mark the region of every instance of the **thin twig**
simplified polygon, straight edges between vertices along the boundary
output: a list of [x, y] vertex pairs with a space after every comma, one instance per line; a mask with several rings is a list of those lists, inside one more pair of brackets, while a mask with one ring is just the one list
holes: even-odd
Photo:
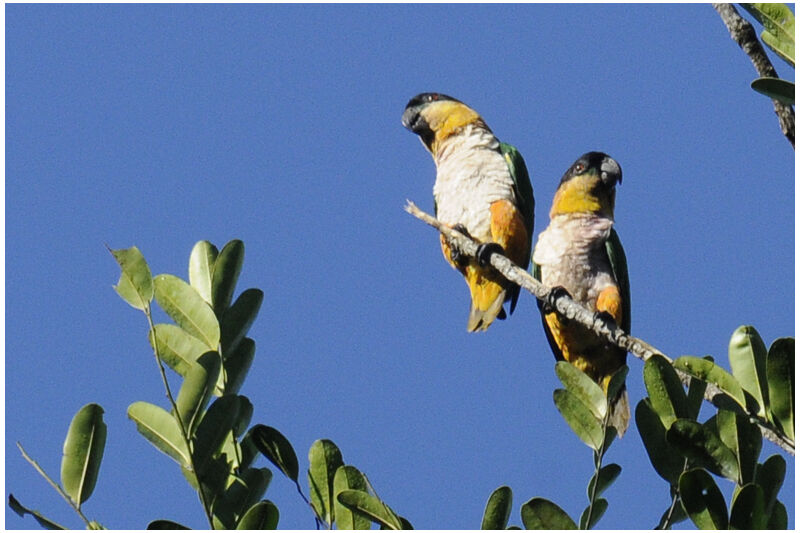
[[[779, 77], [760, 42], [752, 25], [738, 13], [733, 4], [721, 3], [713, 3], [712, 5], [719, 14], [733, 39], [749, 57], [760, 77]], [[781, 130], [794, 148], [795, 145], [795, 119], [793, 107], [773, 99], [773, 107], [778, 118]]]
[[[580, 323], [601, 337], [629, 352], [636, 357], [644, 361], [655, 355], [660, 355], [672, 364], [672, 360], [661, 351], [642, 340], [627, 334], [611, 322], [603, 319], [565, 294], [560, 294], [553, 303], [558, 313], [569, 320]], [[490, 257], [490, 264], [506, 278], [529, 292], [540, 300], [545, 301], [550, 293], [550, 289], [534, 278], [527, 272], [501, 254], [493, 253]], [[404, 209], [412, 215], [438, 230], [465, 256], [476, 257], [478, 244], [470, 238], [440, 222], [434, 217], [422, 211], [410, 200]], [[794, 456], [794, 443], [776, 431], [773, 425], [765, 420], [751, 415], [751, 419], [758, 424], [763, 436]], [[723, 391], [712, 383], [707, 383], [704, 398], [712, 404], [718, 395], [724, 395]], [[688, 386], [691, 376], [680, 369], [675, 368], [684, 384]]]
[[165, 389], [167, 398], [175, 415], [181, 434], [183, 440], [189, 453], [189, 466], [194, 474], [197, 482], [199, 497], [210, 526], [213, 530], [214, 527], [213, 516], [203, 488], [203, 484], [200, 479], [194, 460], [194, 455], [192, 443], [178, 409], [177, 404], [171, 391], [162, 359], [158, 349], [158, 343], [154, 324], [149, 303], [147, 303], [144, 309], [144, 313], [147, 319], [155, 357], [157, 362]]
[[62, 497], [76, 512], [87, 525], [88, 529], [92, 529], [92, 525], [91, 522], [82, 512], [79, 505], [74, 502], [70, 496], [66, 494], [62, 487], [51, 478], [47, 474], [41, 466], [33, 459], [28, 455], [20, 443], [16, 442], [17, 446], [20, 450], [23, 456], [37, 471]]

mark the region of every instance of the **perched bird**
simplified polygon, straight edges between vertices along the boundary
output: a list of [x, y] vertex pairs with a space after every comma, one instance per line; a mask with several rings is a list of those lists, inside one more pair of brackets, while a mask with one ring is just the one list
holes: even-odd
[[[581, 325], [562, 318], [553, 310], [553, 299], [564, 290], [575, 300], [604, 317], [611, 318], [626, 332], [630, 332], [630, 293], [626, 259], [620, 240], [614, 228], [615, 185], [622, 182], [621, 168], [615, 160], [602, 152], [588, 152], [575, 161], [563, 176], [555, 194], [548, 227], [540, 234], [533, 255], [533, 275], [545, 285], [554, 288], [548, 303], [539, 304], [545, 331], [556, 359], [570, 362], [607, 390], [610, 378], [625, 363], [627, 352], [601, 338]], [[630, 417], [627, 393], [624, 386], [616, 398], [612, 398], [611, 422], [620, 437], [627, 429]]]
[[467, 234], [479, 244], [479, 261], [460, 255], [442, 235], [441, 242], [446, 260], [465, 277], [471, 293], [471, 307], [467, 328], [470, 332], [486, 330], [496, 318], [506, 318], [503, 303], [510, 300], [509, 314], [514, 311], [520, 288], [503, 277], [487, 263], [492, 253], [501, 252], [522, 268], [527, 269], [530, 256], [534, 217], [534, 198], [527, 169], [520, 153], [512, 146], [498, 140], [477, 112], [454, 98], [439, 93], [422, 93], [409, 100], [402, 117], [402, 125], [420, 137], [423, 144], [432, 155], [437, 168], [436, 181], [433, 189], [436, 215], [440, 221]]

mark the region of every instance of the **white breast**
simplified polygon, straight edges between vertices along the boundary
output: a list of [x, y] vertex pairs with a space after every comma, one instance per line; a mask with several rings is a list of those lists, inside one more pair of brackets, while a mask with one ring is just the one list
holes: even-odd
[[516, 203], [513, 187], [513, 181], [506, 163], [499, 149], [499, 143], [492, 133], [482, 128], [467, 126], [463, 132], [444, 141], [436, 157], [437, 176], [433, 191], [437, 207], [437, 218], [450, 225], [463, 224], [473, 237], [481, 241], [491, 241], [490, 222], [490, 205], [497, 200], [506, 199]]
[[542, 283], [550, 287], [563, 286], [574, 299], [590, 307], [594, 307], [598, 295], [604, 288], [616, 284], [605, 249], [605, 244], [613, 224], [612, 220], [594, 215], [571, 214], [556, 216], [539, 236], [533, 254], [533, 261], [541, 266]]

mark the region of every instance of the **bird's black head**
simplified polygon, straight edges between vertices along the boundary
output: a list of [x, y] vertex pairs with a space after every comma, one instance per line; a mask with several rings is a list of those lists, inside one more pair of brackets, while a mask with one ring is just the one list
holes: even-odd
[[435, 133], [428, 122], [422, 114], [422, 110], [432, 103], [449, 101], [452, 102], [461, 102], [450, 96], [439, 93], [421, 93], [410, 99], [404, 111], [402, 118], [402, 125], [419, 136], [426, 147], [430, 150], [435, 137]]
[[573, 163], [561, 179], [561, 184], [574, 177], [589, 173], [597, 174], [605, 186], [612, 189], [616, 184], [622, 182], [622, 173], [620, 165], [612, 158], [603, 152], [592, 151], [584, 154]]
[[457, 99], [441, 93], [434, 93], [430, 92], [428, 93], [421, 93], [410, 99], [406, 107], [406, 110], [412, 107], [417, 107], [423, 104], [427, 104], [436, 101], [449, 101], [460, 102]]

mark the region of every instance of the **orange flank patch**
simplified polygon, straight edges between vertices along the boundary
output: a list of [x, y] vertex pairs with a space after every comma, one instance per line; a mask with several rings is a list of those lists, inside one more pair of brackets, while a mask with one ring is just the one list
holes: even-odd
[[492, 203], [490, 207], [491, 213], [491, 232], [493, 241], [501, 245], [510, 259], [520, 266], [527, 265], [530, 248], [530, 238], [521, 213], [509, 200], [499, 200]]
[[621, 324], [623, 319], [622, 299], [618, 287], [614, 286], [608, 286], [598, 296], [596, 304], [597, 311], [609, 313], [614, 319], [617, 324]]

